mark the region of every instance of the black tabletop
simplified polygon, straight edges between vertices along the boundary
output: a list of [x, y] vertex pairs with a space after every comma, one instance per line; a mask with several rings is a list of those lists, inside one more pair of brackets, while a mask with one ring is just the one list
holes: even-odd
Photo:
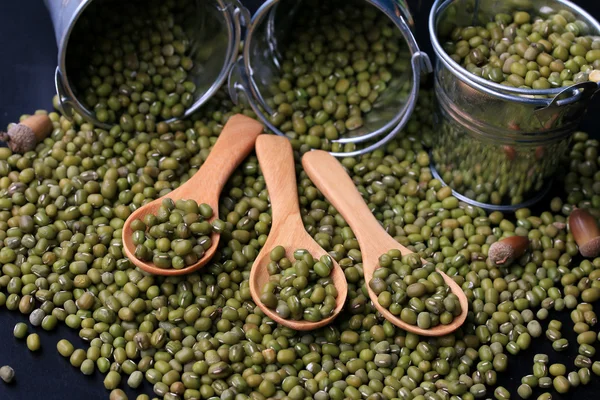
[[[20, 114], [31, 113], [37, 109], [49, 109], [54, 93], [54, 72], [56, 67], [57, 51], [52, 25], [48, 13], [41, 0], [0, 0], [0, 128], [4, 128], [10, 122], [18, 120]], [[15, 383], [11, 385], [0, 384], [0, 400], [23, 400], [36, 399], [53, 400], [106, 399], [108, 395], [102, 384], [103, 376], [97, 372], [92, 377], [85, 377], [56, 352], [56, 342], [65, 337], [81, 348], [88, 348], [74, 332], [63, 326], [52, 332], [41, 332], [42, 350], [37, 353], [29, 352], [24, 343], [13, 338], [12, 329], [17, 322], [26, 322], [26, 318], [15, 312], [9, 312], [4, 309], [0, 311], [0, 366], [7, 364], [15, 368], [17, 375]], [[568, 330], [572, 325], [566, 311], [559, 316], [567, 328], [562, 330], [571, 345], [568, 351], [559, 354], [553, 351], [548, 340], [544, 339], [535, 340], [530, 349], [510, 359], [510, 370], [499, 375], [499, 382], [515, 394], [521, 377], [531, 373], [533, 355], [537, 353], [549, 354], [552, 362], [561, 362], [571, 366], [577, 352], [576, 335]], [[432, 55], [427, 32], [427, 17], [433, 0], [415, 0], [410, 3], [417, 22], [417, 38], [421, 47]], [[588, 400], [600, 398], [600, 379], [594, 376], [589, 386], [577, 388], [559, 398]], [[582, 127], [595, 135], [598, 131], [595, 116], [600, 108], [600, 102], [597, 98]], [[576, 1], [596, 18], [600, 18], [600, 3], [596, 0]], [[245, 4], [254, 11], [262, 0], [244, 0]], [[151, 395], [151, 387], [146, 383], [140, 390]], [[135, 399], [135, 393], [129, 390], [130, 398]]]

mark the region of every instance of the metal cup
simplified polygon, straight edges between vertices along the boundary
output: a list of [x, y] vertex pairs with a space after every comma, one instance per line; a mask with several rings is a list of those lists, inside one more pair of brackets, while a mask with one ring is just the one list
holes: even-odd
[[443, 49], [438, 37], [440, 31], [450, 32], [454, 27], [487, 23], [499, 12], [509, 13], [518, 9], [531, 11], [537, 15], [546, 15], [567, 9], [588, 26], [590, 35], [599, 35], [600, 26], [596, 20], [571, 2], [562, 0], [513, 0], [509, 1], [481, 0], [437, 0], [431, 10], [429, 23], [430, 35], [437, 58], [435, 77], [435, 91], [437, 103], [436, 125], [441, 131], [436, 137], [432, 152], [432, 164], [434, 175], [452, 188], [456, 196], [465, 201], [487, 209], [508, 211], [530, 206], [542, 198], [549, 189], [561, 156], [568, 146], [572, 133], [578, 126], [598, 85], [593, 82], [583, 82], [567, 87], [538, 90], [509, 87], [492, 82], [472, 74], [454, 61]]
[[[234, 68], [230, 82], [230, 94], [235, 101], [240, 91], [260, 119], [271, 131], [282, 136], [286, 135], [270, 122], [270, 116], [274, 113], [267, 100], [273, 94], [270, 89], [280, 75], [280, 68], [283, 50], [288, 42], [293, 39], [292, 30], [295, 18], [308, 6], [305, 0], [267, 0], [254, 15], [245, 39], [243, 57]], [[397, 135], [407, 122], [414, 109], [418, 94], [421, 74], [431, 72], [431, 63], [426, 53], [420, 51], [411, 30], [413, 21], [405, 0], [359, 0], [367, 3], [376, 8], [390, 19], [401, 33], [406, 46], [404, 55], [410, 67], [403, 73], [394, 76], [388, 87], [375, 103], [372, 110], [365, 117], [363, 126], [334, 141], [342, 145], [350, 143], [365, 145], [359, 150], [344, 152], [332, 152], [333, 156], [344, 157], [367, 153], [387, 143]]]
[[[195, 83], [197, 88], [194, 94], [194, 103], [185, 113], [183, 118], [190, 116], [210, 98], [221, 86], [226, 79], [233, 64], [238, 56], [243, 25], [250, 20], [250, 13], [241, 4], [239, 0], [195, 0], [194, 5], [194, 12], [190, 14], [184, 23], [184, 28], [191, 39], [192, 47], [190, 55], [195, 64], [194, 68], [189, 74], [189, 78]], [[69, 65], [67, 57], [71, 36], [75, 30], [78, 22], [92, 2], [103, 1], [102, 7], [115, 7], [116, 13], [122, 0], [44, 0], [53, 22], [58, 49], [58, 65], [55, 76], [55, 81], [59, 102], [66, 115], [71, 115], [76, 112], [97, 126], [108, 129], [112, 126], [96, 120], [93, 112], [84, 106], [73, 84], [69, 78]], [[145, 1], [139, 1], [139, 6], [144, 7]]]

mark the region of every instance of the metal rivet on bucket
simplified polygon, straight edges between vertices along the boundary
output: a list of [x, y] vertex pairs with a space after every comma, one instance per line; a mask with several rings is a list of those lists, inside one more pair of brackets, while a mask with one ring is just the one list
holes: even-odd
[[[537, 15], [548, 15], [561, 10], [568, 10], [589, 27], [591, 36], [600, 34], [600, 25], [587, 13], [569, 1], [557, 0], [507, 1], [481, 0], [437, 0], [430, 13], [429, 24], [430, 35], [437, 58], [435, 76], [435, 92], [437, 104], [436, 126], [439, 130], [432, 151], [432, 167], [435, 176], [452, 188], [456, 196], [474, 205], [493, 210], [508, 211], [530, 206], [543, 197], [552, 183], [560, 158], [568, 146], [572, 132], [576, 129], [586, 110], [590, 99], [599, 88], [594, 82], [583, 82], [567, 87], [539, 90], [517, 88], [501, 85], [472, 74], [454, 61], [443, 48], [437, 35], [441, 27], [448, 30], [453, 27], [474, 25], [478, 18], [484, 21], [499, 12], [508, 13], [516, 10], [531, 11]], [[524, 10], [518, 7], [523, 4], [529, 5]]]
[[[269, 121], [273, 111], [268, 105], [269, 87], [280, 74], [281, 54], [290, 36], [295, 17], [301, 13], [307, 2], [295, 0], [269, 0], [263, 4], [254, 16], [248, 30], [245, 40], [243, 57], [234, 68], [230, 81], [230, 93], [235, 102], [239, 92], [243, 92], [245, 98], [264, 124], [277, 135], [286, 135]], [[348, 152], [331, 152], [335, 157], [354, 156], [370, 152], [392, 140], [409, 120], [417, 100], [421, 74], [431, 72], [431, 64], [427, 55], [419, 50], [410, 28], [412, 19], [405, 1], [395, 0], [361, 0], [375, 7], [389, 18], [400, 32], [406, 45], [408, 62], [412, 65], [405, 74], [394, 76], [392, 81], [384, 93], [375, 103], [372, 110], [366, 115], [364, 125], [360, 128], [350, 132], [333, 141], [341, 144], [354, 143], [362, 146], [357, 150]], [[410, 87], [405, 96], [400, 95], [400, 88], [409, 81]]]
[[[194, 95], [194, 103], [185, 112], [183, 118], [190, 116], [210, 98], [221, 86], [226, 79], [233, 63], [237, 60], [241, 36], [241, 27], [250, 20], [250, 14], [241, 4], [239, 0], [208, 0], [194, 2], [195, 12], [187, 17], [184, 27], [192, 39], [192, 50], [190, 56], [195, 62], [195, 67], [190, 73], [191, 80], [197, 85]], [[71, 115], [76, 112], [97, 126], [108, 129], [111, 125], [97, 121], [93, 113], [84, 106], [69, 78], [69, 68], [67, 56], [71, 36], [79, 20], [91, 4], [103, 0], [45, 0], [53, 22], [58, 49], [58, 64], [55, 79], [59, 102], [66, 115]], [[123, 2], [104, 0], [102, 6], [119, 6]], [[205, 57], [205, 48], [211, 48], [210, 58]], [[145, 1], [139, 1], [140, 8], [144, 6]], [[174, 118], [167, 121], [172, 122]]]

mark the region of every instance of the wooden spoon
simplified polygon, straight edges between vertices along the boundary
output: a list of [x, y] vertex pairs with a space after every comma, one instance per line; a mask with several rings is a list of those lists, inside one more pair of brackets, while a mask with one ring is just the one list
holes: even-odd
[[387, 233], [371, 212], [349, 176], [338, 161], [328, 153], [323, 151], [313, 151], [304, 155], [302, 161], [304, 169], [312, 181], [323, 194], [344, 218], [355, 234], [362, 253], [364, 277], [369, 295], [376, 308], [386, 319], [402, 329], [424, 336], [441, 336], [451, 333], [463, 324], [466, 318], [468, 310], [468, 304], [466, 296], [459, 286], [449, 276], [438, 270], [447, 285], [458, 298], [462, 308], [462, 313], [454, 319], [450, 325], [441, 325], [428, 329], [422, 329], [416, 326], [408, 324], [392, 314], [378, 303], [377, 295], [371, 290], [369, 284], [378, 265], [378, 260], [380, 256], [392, 249], [399, 249], [403, 255], [413, 253], [401, 245]]
[[134, 255], [136, 246], [133, 242], [131, 224], [136, 219], [142, 220], [148, 214], [156, 214], [164, 198], [194, 200], [200, 204], [205, 203], [211, 206], [214, 212], [211, 221], [218, 217], [220, 193], [231, 174], [235, 169], [248, 155], [252, 150], [257, 137], [263, 132], [264, 127], [257, 121], [243, 115], [239, 114], [231, 117], [224, 127], [210, 153], [198, 172], [193, 175], [189, 180], [168, 194], [141, 207], [131, 214], [126, 221], [123, 228], [123, 243], [126, 256], [139, 268], [156, 275], [181, 275], [193, 272], [204, 266], [215, 254], [219, 241], [220, 235], [213, 233], [211, 237], [212, 245], [197, 263], [181, 269], [165, 269], [156, 267], [152, 262], [148, 263], [140, 260]]
[[278, 323], [296, 330], [312, 330], [329, 324], [339, 313], [343, 308], [347, 295], [347, 283], [342, 269], [334, 259], [331, 276], [338, 293], [336, 300], [336, 308], [331, 316], [318, 322], [298, 321], [282, 318], [273, 310], [264, 305], [260, 300], [261, 291], [270, 278], [267, 267], [270, 261], [270, 253], [273, 248], [281, 244], [286, 250], [286, 257], [292, 261], [294, 251], [298, 249], [307, 249], [313, 257], [318, 258], [327, 253], [305, 230], [301, 215], [299, 206], [295, 170], [295, 164], [291, 144], [287, 138], [271, 135], [262, 135], [256, 141], [256, 152], [269, 194], [272, 211], [272, 226], [266, 242], [253, 264], [250, 275], [250, 291], [254, 301], [266, 315]]

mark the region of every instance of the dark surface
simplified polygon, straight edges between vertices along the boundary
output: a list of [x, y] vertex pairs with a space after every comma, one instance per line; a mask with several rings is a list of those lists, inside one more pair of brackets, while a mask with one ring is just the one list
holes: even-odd
[[[56, 65], [56, 46], [51, 23], [47, 12], [41, 0], [0, 1], [0, 128], [4, 128], [9, 122], [18, 120], [21, 114], [30, 113], [39, 108], [49, 109], [54, 92], [54, 72]], [[87, 348], [74, 332], [63, 326], [53, 332], [45, 332], [39, 328], [30, 328], [30, 332], [38, 332], [42, 339], [42, 349], [37, 355], [28, 351], [24, 342], [13, 339], [12, 330], [18, 321], [28, 322], [20, 313], [1, 309], [0, 314], [0, 366], [7, 364], [13, 366], [16, 372], [15, 382], [10, 385], [0, 384], [0, 400], [21, 400], [38, 399], [51, 400], [108, 399], [108, 393], [102, 385], [103, 376], [97, 372], [91, 377], [85, 377], [56, 352], [56, 342], [62, 338], [68, 338], [76, 347]], [[568, 312], [564, 312], [556, 317], [564, 322], [563, 333], [571, 345], [567, 352], [559, 354], [553, 351], [548, 340], [544, 338], [536, 339], [530, 349], [516, 357], [510, 357], [509, 371], [499, 375], [499, 383], [507, 387], [516, 397], [516, 390], [522, 376], [531, 373], [533, 355], [540, 352], [549, 354], [552, 362], [563, 362], [570, 371], [573, 367], [572, 362], [577, 353], [577, 346]], [[410, 2], [417, 21], [417, 37], [422, 48], [432, 55], [427, 38], [427, 16], [432, 0]], [[580, 387], [561, 397], [551, 390], [555, 399], [600, 399], [600, 379], [592, 375], [592, 383], [586, 387]], [[597, 98], [582, 128], [596, 134], [597, 130], [594, 117], [600, 108], [600, 102]], [[593, 0], [576, 2], [600, 19], [600, 2]], [[263, 1], [251, 0], [245, 2], [253, 9]], [[150, 395], [152, 390], [147, 383], [142, 389]], [[130, 399], [135, 399], [136, 393], [129, 391]], [[535, 390], [533, 399], [542, 392]], [[489, 392], [487, 398], [494, 395]]]

